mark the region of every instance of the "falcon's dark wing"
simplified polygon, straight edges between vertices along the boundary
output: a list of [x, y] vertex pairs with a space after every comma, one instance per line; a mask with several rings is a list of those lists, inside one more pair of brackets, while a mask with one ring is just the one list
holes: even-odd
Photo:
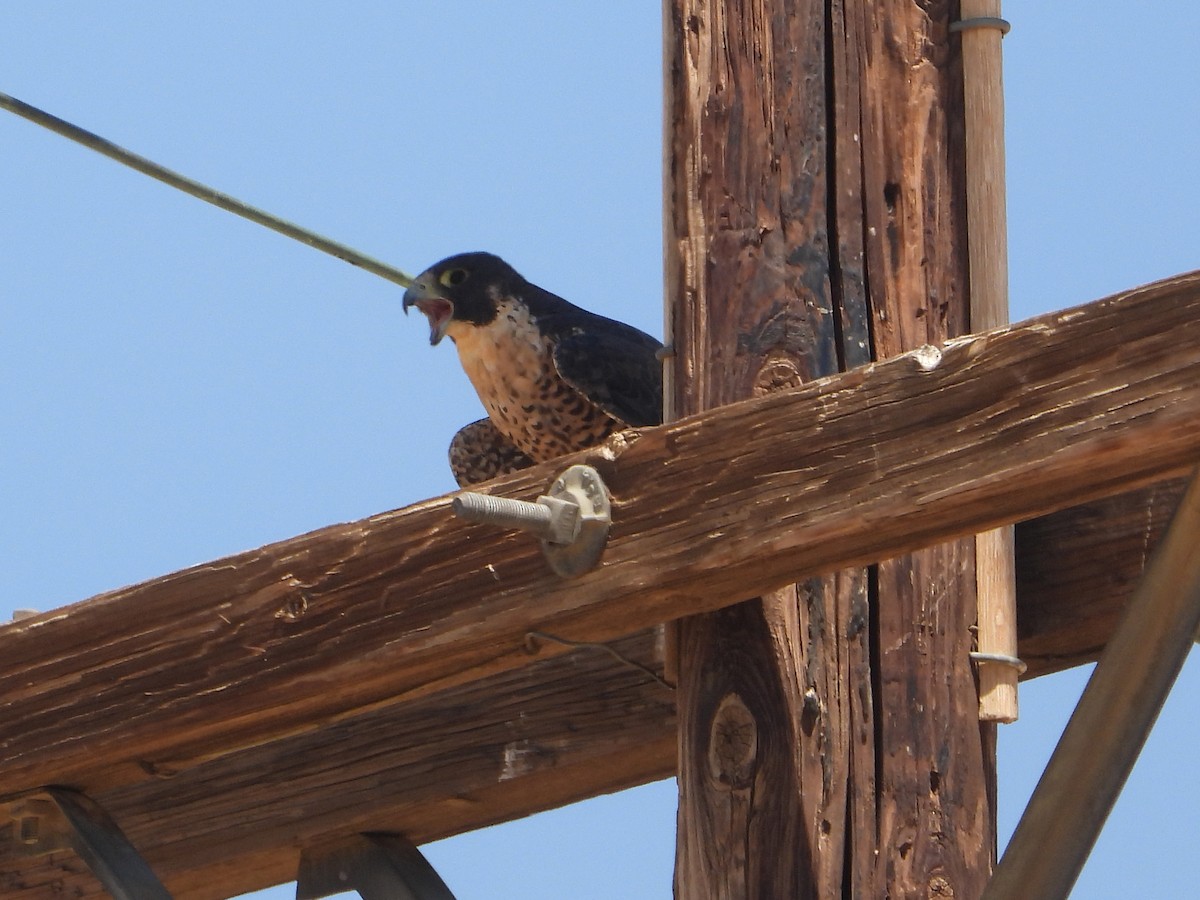
[[648, 426], [662, 423], [662, 364], [657, 355], [662, 346], [660, 342], [634, 327], [587, 311], [531, 284], [524, 297], [534, 314], [539, 328], [553, 343], [553, 358], [559, 376], [605, 412], [629, 426]]
[[655, 353], [662, 345], [633, 329], [622, 325], [619, 330], [610, 328], [591, 328], [559, 338], [554, 346], [554, 362], [561, 377], [605, 412], [629, 426], [648, 426], [662, 423], [662, 365]]

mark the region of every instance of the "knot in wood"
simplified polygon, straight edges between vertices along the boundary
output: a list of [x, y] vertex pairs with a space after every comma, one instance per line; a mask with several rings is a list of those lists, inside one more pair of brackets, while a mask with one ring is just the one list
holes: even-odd
[[929, 879], [928, 886], [927, 897], [931, 900], [948, 900], [955, 897], [955, 892], [951, 884], [948, 879], [941, 875], [934, 875]]
[[943, 354], [941, 349], [932, 345], [926, 344], [912, 351], [912, 357], [917, 363], [920, 369], [926, 372], [931, 372], [938, 368], [942, 360]]
[[801, 728], [806, 735], [811, 735], [823, 711], [823, 705], [819, 696], [814, 688], [810, 687], [805, 691], [802, 703], [800, 719]]
[[308, 598], [302, 593], [298, 593], [287, 598], [275, 614], [275, 618], [288, 622], [294, 622], [299, 620], [308, 612]]
[[717, 709], [710, 727], [708, 754], [710, 775], [717, 783], [730, 789], [742, 789], [752, 785], [757, 764], [758, 739], [756, 718], [735, 692], [724, 696]]
[[788, 356], [781, 354], [771, 354], [764, 362], [755, 376], [752, 392], [754, 396], [762, 396], [782, 390], [800, 386], [803, 382], [803, 378], [795, 362]]

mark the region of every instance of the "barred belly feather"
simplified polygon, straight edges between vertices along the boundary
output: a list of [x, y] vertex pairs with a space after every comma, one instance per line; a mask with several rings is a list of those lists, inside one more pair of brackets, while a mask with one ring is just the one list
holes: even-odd
[[482, 327], [453, 323], [446, 333], [455, 343], [462, 366], [496, 427], [533, 460], [540, 462], [599, 443], [624, 424], [604, 412], [560, 377], [554, 363], [552, 341], [540, 331], [523, 302], [507, 298], [501, 300], [495, 320]]

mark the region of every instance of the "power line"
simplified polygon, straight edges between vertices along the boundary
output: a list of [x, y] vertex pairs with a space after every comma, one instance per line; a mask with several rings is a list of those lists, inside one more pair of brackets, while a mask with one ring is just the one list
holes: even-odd
[[121, 147], [95, 134], [8, 95], [0, 92], [0, 107], [172, 187], [349, 263], [403, 287], [411, 286], [412, 278], [401, 271], [345, 245], [296, 225], [191, 179]]

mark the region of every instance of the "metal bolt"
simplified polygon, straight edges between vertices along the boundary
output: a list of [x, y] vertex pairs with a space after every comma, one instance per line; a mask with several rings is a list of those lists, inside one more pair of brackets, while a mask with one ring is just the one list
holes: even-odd
[[540, 496], [535, 503], [469, 492], [464, 492], [453, 499], [451, 507], [454, 514], [470, 521], [528, 531], [542, 539], [543, 551], [552, 569], [562, 577], [574, 577], [594, 567], [603, 551], [611, 522], [611, 513], [607, 493], [598, 473], [588, 467], [577, 465], [571, 467], [553, 483], [548, 495]]
[[1026, 663], [1017, 657], [1009, 655], [996, 653], [988, 653], [976, 651], [969, 651], [969, 658], [978, 663], [989, 663], [1001, 665], [1016, 669], [1019, 675], [1024, 673], [1027, 668]]
[[569, 544], [578, 533], [580, 524], [580, 510], [576, 504], [546, 496], [540, 497], [535, 503], [468, 492], [459, 495], [452, 502], [452, 510], [456, 515], [469, 521], [525, 530], [546, 541], [559, 544]]

